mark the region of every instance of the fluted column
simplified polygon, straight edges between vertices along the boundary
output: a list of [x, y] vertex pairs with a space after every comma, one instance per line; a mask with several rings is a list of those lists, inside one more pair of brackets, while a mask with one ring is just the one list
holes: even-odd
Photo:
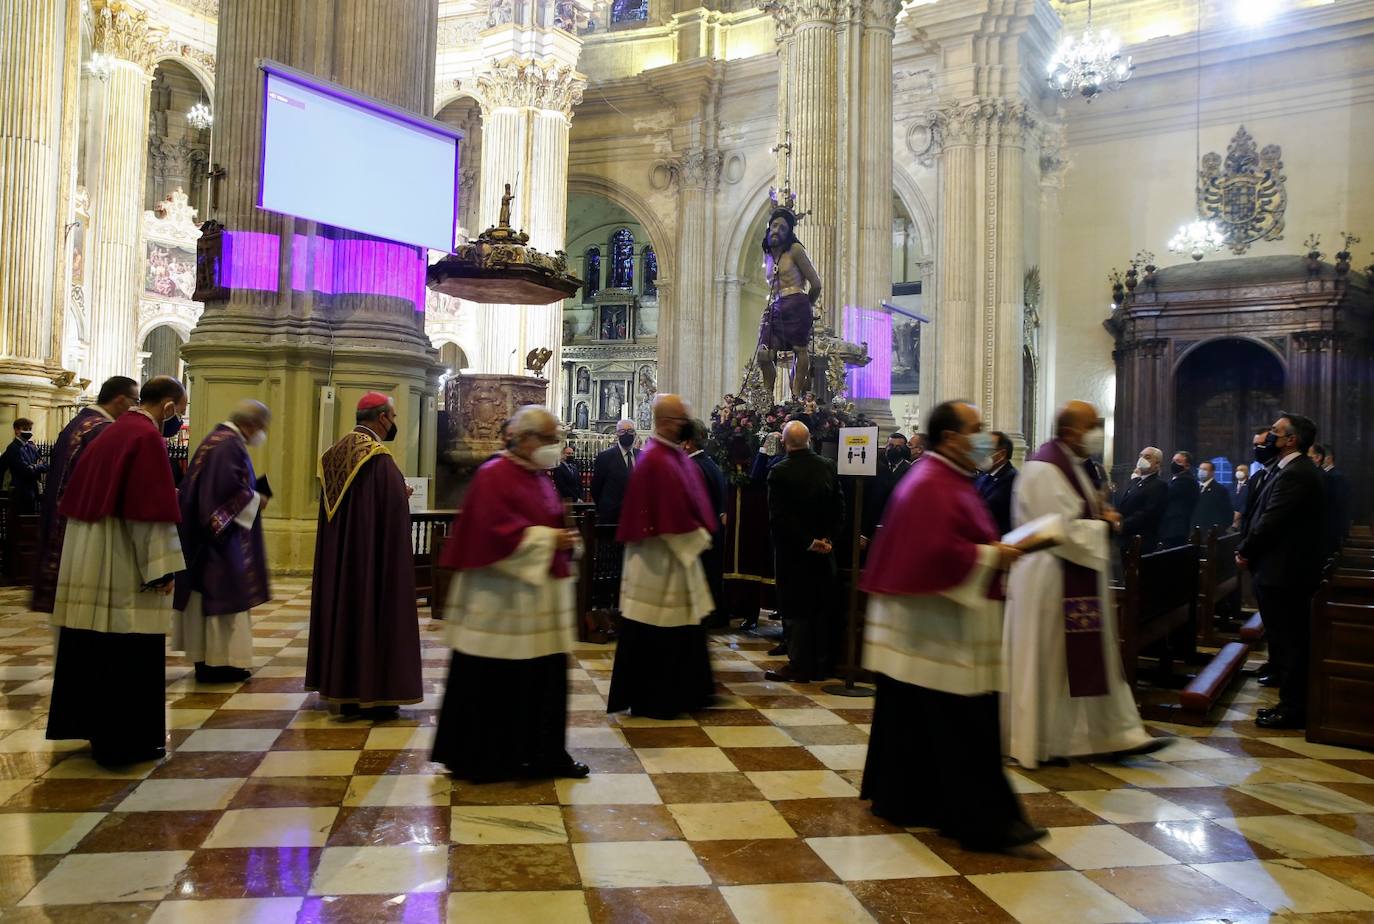
[[141, 280], [140, 229], [146, 173], [149, 94], [158, 31], [150, 25], [146, 13], [121, 0], [92, 0], [91, 9], [94, 22], [93, 53], [104, 55], [105, 72], [91, 81], [87, 170], [91, 220], [87, 243], [88, 303], [90, 307], [90, 377], [96, 384], [113, 375], [137, 375], [136, 312]]
[[[532, 247], [551, 254], [565, 245], [569, 130], [572, 108], [581, 100], [585, 79], [569, 65], [508, 56], [496, 62], [477, 81], [484, 100], [480, 228], [496, 224], [506, 183], [512, 185], [511, 224], [529, 234]], [[480, 372], [518, 373], [524, 370], [524, 358], [531, 349], [546, 347], [559, 357], [562, 344], [562, 302], [543, 306], [476, 305], [481, 342]], [[559, 407], [561, 385], [556, 374], [549, 374], [549, 407]]]
[[671, 339], [672, 348], [661, 352], [659, 381], [666, 390], [672, 390], [684, 396], [699, 410], [707, 406], [707, 382], [714, 389], [721, 380], [720, 351], [713, 346], [722, 342], [721, 316], [708, 308], [713, 304], [711, 256], [713, 252], [714, 201], [723, 160], [721, 151], [696, 148], [687, 151], [675, 164], [673, 173], [678, 186], [678, 284], [671, 316], [671, 329], [664, 332], [661, 339]]
[[739, 343], [741, 279], [732, 274], [717, 277], [716, 283], [720, 296], [717, 302], [721, 305], [722, 325], [724, 333], [724, 350], [722, 358], [722, 371], [725, 376], [724, 387], [733, 390], [738, 388], [738, 370], [743, 367], [739, 353]]
[[59, 233], [64, 59], [68, 37], [66, 4], [56, 2], [34, 3], [27, 0], [2, 0], [0, 8], [0, 86], [0, 168], [0, 358], [0, 403], [14, 408], [15, 415], [33, 415], [30, 403], [34, 390], [51, 390], [51, 360], [60, 358], [60, 338], [55, 358], [52, 328], [64, 294], [56, 285], [62, 243]]
[[997, 147], [989, 149], [989, 156], [995, 153], [997, 203], [992, 238], [996, 246], [995, 269], [991, 315], [985, 322], [984, 341], [991, 351], [987, 379], [984, 384], [984, 409], [994, 426], [1017, 442], [1023, 442], [1024, 366], [1024, 282], [1025, 272], [1023, 215], [1024, 111], [1013, 107], [998, 126]]
[[858, 170], [852, 181], [857, 183], [856, 297], [859, 305], [875, 308], [892, 294], [893, 112], [892, 70], [894, 27], [897, 5], [887, 0], [870, 0], [863, 7], [860, 73], [862, 83], [851, 104], [851, 111], [857, 115], [858, 141]]
[[938, 167], [939, 223], [936, 266], [937, 286], [940, 293], [938, 323], [935, 327], [937, 364], [934, 385], [934, 400], [922, 403], [932, 407], [940, 401], [952, 398], [977, 400], [980, 368], [977, 336], [979, 309], [977, 301], [978, 265], [977, 234], [978, 203], [976, 179], [977, 159], [973, 144], [974, 133], [959, 126], [946, 133]]

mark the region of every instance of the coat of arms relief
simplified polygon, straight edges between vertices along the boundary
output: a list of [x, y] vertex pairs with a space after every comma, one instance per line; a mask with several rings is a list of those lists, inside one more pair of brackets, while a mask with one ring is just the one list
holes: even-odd
[[1229, 143], [1224, 161], [1220, 153], [1210, 152], [1202, 157], [1198, 177], [1197, 202], [1200, 218], [1214, 222], [1222, 232], [1226, 243], [1234, 254], [1244, 254], [1253, 241], [1281, 241], [1287, 200], [1280, 145], [1270, 144], [1259, 150], [1253, 137], [1241, 126]]

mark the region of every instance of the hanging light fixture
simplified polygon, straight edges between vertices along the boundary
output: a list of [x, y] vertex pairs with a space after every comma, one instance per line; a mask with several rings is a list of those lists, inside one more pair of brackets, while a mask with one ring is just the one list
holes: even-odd
[[[1213, 221], [1197, 217], [1193, 221], [1182, 224], [1167, 245], [1170, 252], [1187, 255], [1194, 261], [1200, 261], [1208, 254], [1219, 252], [1225, 244], [1225, 237]], [[1192, 170], [1196, 171], [1200, 160], [1200, 90], [1202, 27], [1202, 2], [1198, 0], [1196, 29], [1197, 39], [1195, 93], [1195, 153]]]
[[207, 104], [203, 101], [198, 101], [186, 112], [186, 121], [190, 126], [198, 131], [208, 130], [213, 125], [213, 115]]
[[1130, 78], [1134, 68], [1132, 58], [1121, 54], [1121, 41], [1107, 30], [1095, 30], [1092, 24], [1092, 0], [1088, 0], [1087, 24], [1080, 38], [1065, 36], [1048, 66], [1048, 84], [1064, 98], [1080, 96], [1089, 102], [1104, 91], [1117, 89]]
[[87, 66], [89, 73], [98, 80], [105, 81], [112, 75], [114, 64], [114, 57], [103, 52], [97, 51], [92, 53]]

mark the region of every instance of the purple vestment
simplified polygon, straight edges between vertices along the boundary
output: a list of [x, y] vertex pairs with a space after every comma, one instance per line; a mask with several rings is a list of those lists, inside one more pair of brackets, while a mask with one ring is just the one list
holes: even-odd
[[316, 544], [305, 690], [317, 690], [323, 700], [365, 707], [416, 703], [422, 700], [420, 649], [409, 507], [405, 481], [393, 458], [368, 430], [360, 428], [348, 434], [327, 451], [321, 461], [322, 494]]
[[254, 497], [256, 478], [246, 445], [236, 429], [221, 423], [201, 442], [192, 459], [178, 491], [181, 514], [180, 541], [188, 568], [177, 575], [174, 607], [184, 612], [192, 591], [202, 594], [202, 611], [207, 617], [245, 612], [270, 600], [261, 518], [256, 516], [250, 529], [233, 521]]
[[110, 417], [97, 408], [87, 407], [80, 412], [63, 428], [54, 445], [49, 469], [46, 478], [40, 518], [37, 564], [35, 572], [31, 609], [38, 612], [52, 613], [54, 609], [56, 588], [67, 519], [58, 514], [58, 504], [83, 449], [113, 421]]

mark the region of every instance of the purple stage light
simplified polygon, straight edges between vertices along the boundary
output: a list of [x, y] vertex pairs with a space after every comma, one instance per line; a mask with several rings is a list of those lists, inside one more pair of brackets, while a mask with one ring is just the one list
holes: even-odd
[[850, 342], [867, 344], [871, 362], [866, 366], [849, 368], [846, 373], [848, 396], [853, 399], [887, 399], [891, 397], [892, 342], [892, 319], [889, 313], [880, 309], [870, 309], [854, 306], [844, 306], [844, 338]]

